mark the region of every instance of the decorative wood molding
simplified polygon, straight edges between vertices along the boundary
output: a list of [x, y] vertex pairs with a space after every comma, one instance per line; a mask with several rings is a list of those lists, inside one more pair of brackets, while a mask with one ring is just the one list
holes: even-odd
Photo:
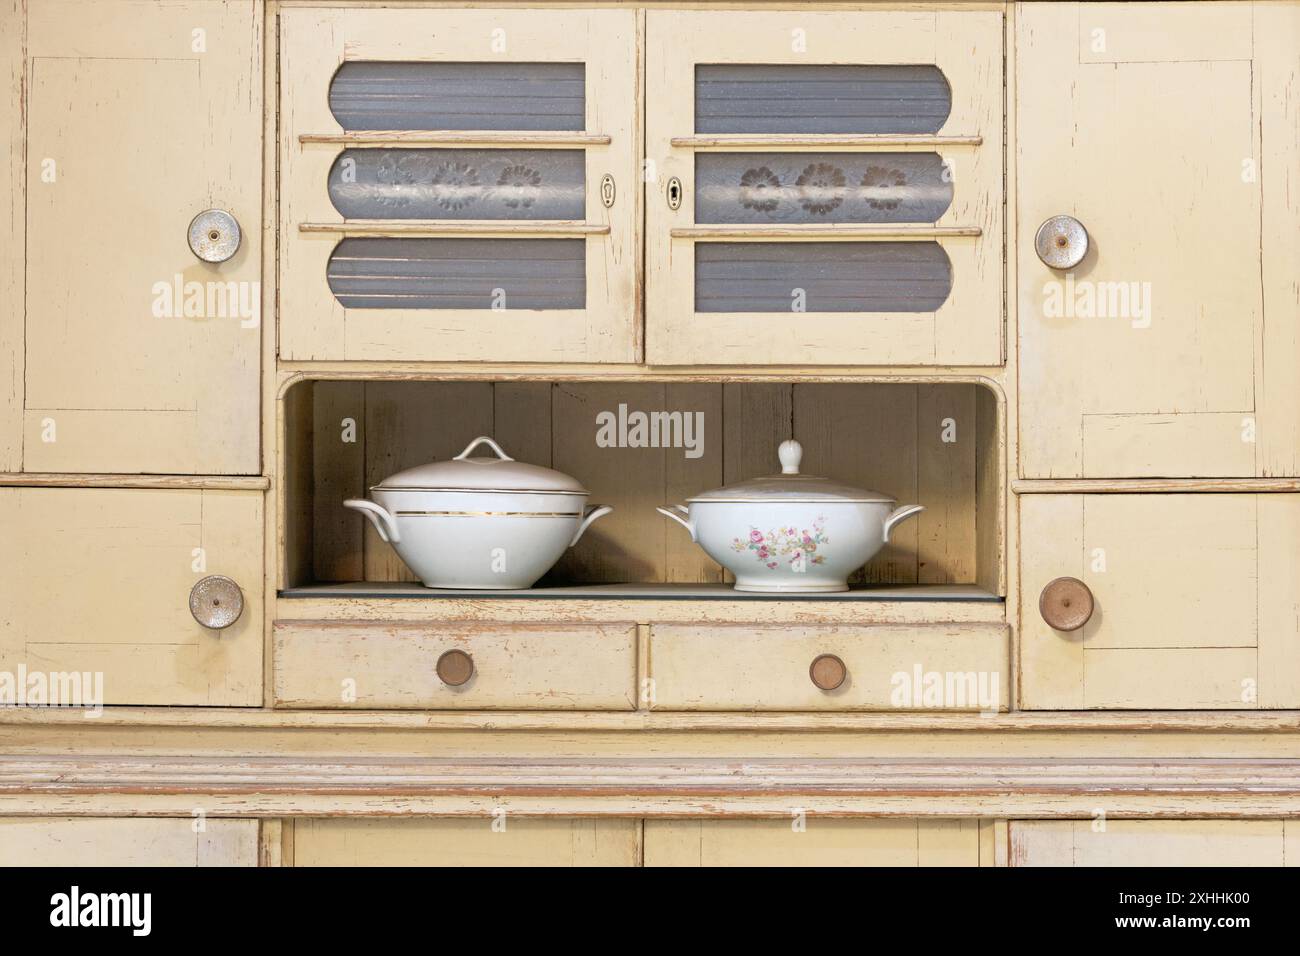
[[1147, 478], [1143, 479], [1020, 479], [1012, 481], [1012, 490], [1018, 494], [1120, 494], [1143, 493], [1243, 493], [1300, 492], [1300, 479], [1287, 478]]
[[169, 488], [215, 490], [268, 490], [271, 480], [265, 476], [209, 476], [130, 474], [18, 473], [0, 473], [0, 487], [134, 488], [149, 489], [162, 489]]
[[673, 148], [701, 150], [764, 149], [794, 149], [811, 148], [872, 150], [877, 149], [930, 149], [943, 146], [981, 146], [984, 138], [979, 135], [879, 134], [713, 134], [672, 137], [669, 142]]
[[593, 235], [608, 235], [611, 230], [609, 225], [564, 220], [498, 221], [481, 220], [473, 221], [449, 220], [367, 220], [336, 222], [305, 222], [299, 224], [299, 231], [306, 234], [322, 233], [346, 236], [391, 237], [430, 237], [447, 236], [478, 237], [515, 237], [540, 236], [579, 237]]
[[921, 240], [937, 238], [979, 237], [983, 230], [977, 226], [939, 226], [920, 224], [800, 224], [778, 225], [718, 224], [698, 226], [678, 227], [670, 229], [671, 237], [677, 239], [719, 239], [776, 240]]
[[607, 146], [613, 141], [610, 135], [580, 132], [443, 130], [437, 131], [402, 130], [398, 131], [362, 131], [331, 133], [301, 133], [298, 138], [300, 144], [328, 144], [363, 147], [409, 146], [449, 146], [495, 148], [569, 148], [589, 146]]

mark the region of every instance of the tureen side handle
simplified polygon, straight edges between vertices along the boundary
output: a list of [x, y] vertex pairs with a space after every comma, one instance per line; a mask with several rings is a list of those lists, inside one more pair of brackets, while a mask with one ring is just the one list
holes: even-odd
[[613, 511], [613, 507], [606, 505], [589, 505], [584, 510], [583, 518], [568, 546], [573, 547], [583, 535], [588, 527], [599, 518]]
[[891, 532], [894, 526], [908, 518], [923, 511], [925, 506], [917, 505], [904, 505], [896, 508], [885, 518], [883, 526], [883, 542], [889, 542]]
[[696, 531], [694, 525], [689, 516], [689, 510], [686, 506], [678, 504], [669, 508], [657, 507], [656, 511], [682, 525], [689, 532], [692, 542], [697, 543]]
[[361, 512], [374, 526], [380, 537], [384, 542], [395, 543], [400, 543], [400, 534], [394, 517], [385, 509], [379, 505], [365, 499], [349, 499], [342, 502], [345, 507]]

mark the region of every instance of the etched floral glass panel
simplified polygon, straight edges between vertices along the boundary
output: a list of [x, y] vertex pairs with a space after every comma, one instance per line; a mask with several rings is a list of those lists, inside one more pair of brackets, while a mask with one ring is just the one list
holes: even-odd
[[437, 309], [536, 310], [586, 308], [585, 242], [581, 239], [398, 238], [358, 237], [342, 240], [329, 258], [327, 277], [331, 291], [344, 307], [358, 309]]
[[788, 152], [782, 153], [698, 153], [695, 162], [695, 219], [696, 223], [934, 223], [945, 213], [953, 198], [952, 184], [941, 157], [933, 153], [897, 153]]
[[763, 312], [782, 313], [821, 312], [931, 312], [942, 306], [952, 286], [952, 265], [941, 245], [932, 241], [884, 241], [880, 242], [700, 242], [695, 244], [695, 307], [697, 312]]
[[579, 131], [585, 129], [585, 64], [579, 63], [391, 62], [349, 61], [340, 66], [329, 87], [330, 108], [343, 130], [488, 130]]
[[941, 71], [933, 65], [698, 64], [695, 77], [695, 128], [697, 133], [932, 134], [938, 132], [951, 112], [951, 91]]
[[420, 149], [348, 149], [336, 160], [329, 174], [329, 194], [334, 207], [347, 219], [444, 219], [511, 220], [545, 219], [582, 220], [585, 215], [585, 158], [582, 150]]

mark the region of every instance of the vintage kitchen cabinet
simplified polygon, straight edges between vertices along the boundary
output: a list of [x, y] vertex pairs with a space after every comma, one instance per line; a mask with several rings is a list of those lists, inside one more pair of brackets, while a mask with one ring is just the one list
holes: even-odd
[[288, 9], [281, 12], [281, 356], [286, 359], [452, 360], [624, 362], [639, 360], [640, 171], [639, 20], [634, 10], [418, 10]]
[[111, 867], [245, 867], [258, 865], [259, 821], [207, 818], [200, 827], [195, 818], [0, 817], [0, 866], [82, 867], [88, 865]]
[[[263, 566], [263, 509], [261, 492], [166, 489], [28, 488], [0, 488], [0, 524], [6, 534], [0, 561], [0, 670], [9, 674], [74, 675], [92, 683], [80, 687], [87, 703], [110, 704], [258, 706], [262, 700], [263, 605], [261, 598]], [[195, 587], [216, 576], [233, 581], [242, 601], [242, 613], [225, 627], [203, 627], [190, 608]]]
[[[1032, 494], [1019, 497], [1021, 546], [1020, 704], [1028, 709], [1239, 709], [1300, 707], [1300, 643], [1296, 637], [1300, 612], [1300, 494]], [[1090, 593], [1092, 616], [1074, 631], [1057, 630], [1048, 622], [1056, 612], [1039, 604], [1045, 589], [1061, 576], [1077, 579]]]
[[[26, 331], [23, 345], [11, 338], [23, 385], [11, 398], [22, 406], [21, 469], [36, 472], [259, 474], [259, 407], [261, 332], [261, 4], [252, 1], [166, 3], [33, 0], [28, 6], [24, 90], [26, 197], [23, 283], [25, 311], [9, 314]], [[210, 208], [230, 214], [242, 237], [232, 255], [230, 219], [200, 228], [192, 240], [221, 261], [203, 261], [191, 247], [191, 220]], [[12, 451], [5, 467], [18, 471]]]
[[294, 864], [298, 866], [634, 866], [640, 863], [640, 821], [628, 819], [598, 819], [532, 818], [485, 815], [471, 818], [386, 820], [382, 819], [310, 818], [292, 820]]
[[793, 815], [787, 819], [741, 820], [646, 820], [644, 826], [644, 865], [694, 867], [751, 866], [980, 866], [980, 821], [971, 820], [940, 820], [894, 819], [862, 820], [803, 818]]
[[[1017, 5], [1016, 149], [1021, 475], [1028, 478], [1217, 477], [1300, 475], [1300, 219], [1298, 106], [1300, 11], [1295, 4], [1208, 3], [1173, 6], [1151, 3], [1032, 3]], [[1072, 269], [1050, 269], [1035, 253], [1038, 225], [1060, 213], [1076, 217], [1090, 237], [1087, 255]]]
[[1293, 820], [1190, 820], [1073, 820], [1009, 821], [1010, 866], [1088, 867], [1121, 866], [1163, 867], [1184, 866], [1279, 867], [1300, 865], [1300, 821]]
[[1002, 15], [994, 11], [778, 11], [650, 10], [647, 14], [646, 151], [654, 177], [647, 185], [646, 350], [650, 364], [816, 364], [995, 365], [1002, 361]]

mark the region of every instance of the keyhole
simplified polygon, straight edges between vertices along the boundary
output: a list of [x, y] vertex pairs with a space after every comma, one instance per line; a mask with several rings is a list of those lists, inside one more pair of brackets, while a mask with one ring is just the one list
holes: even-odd
[[675, 210], [679, 208], [681, 204], [683, 191], [681, 181], [675, 176], [668, 181], [666, 197], [669, 208]]

